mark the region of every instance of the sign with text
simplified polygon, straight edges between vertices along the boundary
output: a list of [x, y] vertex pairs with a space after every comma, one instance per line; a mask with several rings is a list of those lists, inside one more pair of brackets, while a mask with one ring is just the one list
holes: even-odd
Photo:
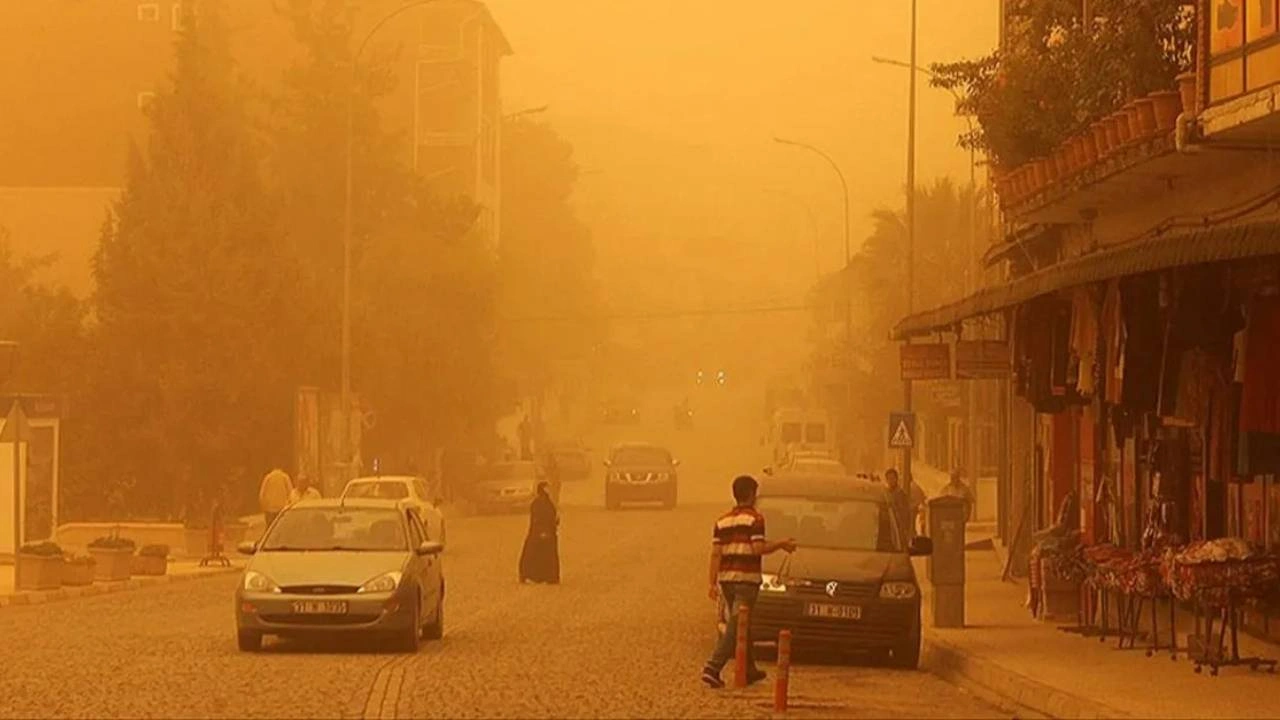
[[900, 356], [901, 378], [905, 380], [924, 380], [947, 379], [951, 378], [950, 345], [941, 343], [933, 344], [904, 344], [900, 346]]
[[981, 340], [956, 342], [956, 378], [961, 379], [998, 379], [1008, 377], [1011, 372], [1011, 360], [1008, 345], [1003, 341]]

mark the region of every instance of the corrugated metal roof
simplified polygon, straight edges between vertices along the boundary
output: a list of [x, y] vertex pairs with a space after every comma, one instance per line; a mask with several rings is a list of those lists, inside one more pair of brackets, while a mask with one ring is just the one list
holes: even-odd
[[1269, 222], [1207, 229], [1160, 236], [1122, 245], [1060, 263], [999, 286], [984, 289], [961, 300], [907, 317], [894, 327], [891, 335], [896, 341], [950, 327], [962, 320], [991, 313], [1020, 304], [1036, 297], [1064, 289], [1104, 280], [1177, 267], [1274, 255], [1280, 255], [1280, 224]]

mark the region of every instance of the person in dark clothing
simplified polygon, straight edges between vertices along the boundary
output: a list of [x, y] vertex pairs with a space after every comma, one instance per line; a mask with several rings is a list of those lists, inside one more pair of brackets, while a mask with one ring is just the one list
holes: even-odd
[[550, 495], [547, 482], [540, 482], [537, 488], [537, 494], [530, 507], [530, 523], [519, 564], [520, 582], [532, 582], [558, 584], [560, 579], [560, 572], [558, 552], [558, 512]]

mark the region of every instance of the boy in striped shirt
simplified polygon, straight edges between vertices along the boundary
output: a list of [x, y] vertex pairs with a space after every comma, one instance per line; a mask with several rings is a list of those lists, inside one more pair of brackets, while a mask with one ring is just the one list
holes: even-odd
[[[766, 541], [764, 517], [755, 509], [758, 482], [750, 476], [739, 476], [733, 481], [734, 508], [720, 517], [715, 524], [709, 572], [709, 597], [716, 602], [722, 596], [730, 612], [726, 629], [703, 670], [702, 681], [711, 688], [721, 688], [724, 684], [720, 677], [722, 668], [734, 654], [737, 631], [738, 606], [745, 605], [749, 613], [754, 608], [761, 581], [761, 558], [778, 550], [793, 552], [797, 546], [794, 539], [771, 542]], [[762, 680], [767, 676], [755, 666], [752, 648], [747, 644], [747, 677], [749, 685]]]

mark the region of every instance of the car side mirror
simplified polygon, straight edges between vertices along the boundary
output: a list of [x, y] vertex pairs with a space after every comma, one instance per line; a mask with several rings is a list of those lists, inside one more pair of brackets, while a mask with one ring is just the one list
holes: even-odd
[[671, 463], [673, 467], [677, 467], [679, 466], [681, 461], [678, 459], [673, 459]]
[[247, 541], [237, 544], [237, 552], [244, 555], [254, 555], [256, 552], [257, 546], [256, 542]]
[[612, 462], [609, 460], [602, 460], [602, 465], [607, 468], [612, 466]]
[[909, 541], [908, 550], [908, 554], [913, 557], [920, 556], [928, 556], [933, 554], [933, 544], [931, 538], [922, 536], [916, 536]]
[[762, 470], [765, 475], [773, 476], [774, 472], [774, 471], [772, 467], [766, 467]]
[[420, 544], [416, 550], [416, 553], [421, 556], [426, 556], [437, 555], [443, 552], [444, 546], [442, 543], [433, 541], [425, 541]]

